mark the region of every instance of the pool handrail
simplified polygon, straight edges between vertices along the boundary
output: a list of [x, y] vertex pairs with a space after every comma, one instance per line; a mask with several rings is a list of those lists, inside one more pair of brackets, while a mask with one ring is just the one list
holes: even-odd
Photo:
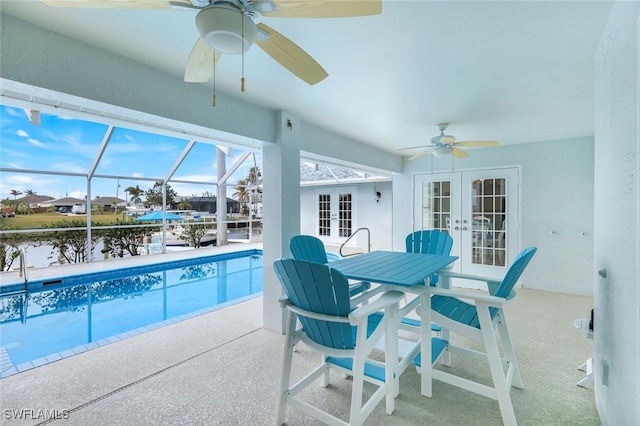
[[352, 256], [364, 253], [360, 252], [348, 254], [344, 254], [342, 250], [349, 241], [360, 231], [366, 231], [367, 235], [367, 253], [371, 251], [371, 244], [370, 240], [371, 238], [371, 234], [369, 228], [365, 227], [360, 227], [362, 228], [359, 228], [348, 237], [346, 241], [344, 241], [340, 247], [339, 252], [340, 256], [345, 257]]
[[24, 277], [24, 281], [25, 291], [26, 293], [28, 286], [28, 277], [27, 268], [26, 255], [26, 251], [24, 248], [20, 248], [19, 253], [19, 277]]

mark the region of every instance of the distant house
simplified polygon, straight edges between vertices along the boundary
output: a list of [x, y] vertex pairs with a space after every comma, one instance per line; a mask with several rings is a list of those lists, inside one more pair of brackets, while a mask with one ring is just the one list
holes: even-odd
[[53, 199], [54, 197], [31, 194], [24, 197], [16, 199], [14, 203], [5, 208], [3, 204], [2, 213], [15, 213], [18, 206], [28, 205], [28, 211], [32, 213], [36, 212], [45, 212], [48, 207], [47, 202]]
[[[188, 198], [192, 210], [199, 212], [215, 213], [217, 210], [217, 201], [215, 196], [192, 197]], [[227, 197], [227, 213], [240, 213], [240, 205], [238, 201]]]
[[104, 210], [105, 211], [110, 211], [119, 206], [122, 207], [126, 206], [126, 200], [120, 199], [121, 198], [112, 197], [106, 196], [108, 197], [97, 197], [91, 201], [91, 205], [95, 208]]
[[54, 206], [56, 209], [56, 211], [65, 211], [70, 212], [74, 211], [74, 206], [85, 206], [86, 202], [85, 200], [72, 197], [64, 197], [57, 199], [52, 199], [44, 204], [48, 206]]
[[26, 203], [28, 204], [30, 208], [48, 207], [48, 203], [55, 198], [52, 197], [33, 194], [17, 199], [16, 201], [21, 204]]

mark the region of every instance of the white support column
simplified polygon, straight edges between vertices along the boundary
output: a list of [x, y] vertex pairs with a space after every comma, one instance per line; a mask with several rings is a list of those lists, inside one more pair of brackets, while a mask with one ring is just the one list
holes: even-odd
[[288, 245], [290, 238], [300, 232], [300, 160], [299, 121], [298, 117], [285, 111], [281, 111], [276, 114], [278, 122], [276, 144], [263, 148], [263, 199], [265, 200], [263, 208], [264, 217], [263, 236], [263, 262], [264, 266], [263, 279], [263, 327], [279, 332], [284, 332], [284, 316], [278, 300], [282, 293], [281, 286], [275, 274], [272, 266], [274, 261], [282, 257], [290, 257]]
[[227, 203], [226, 199], [227, 187], [226, 182], [224, 178], [226, 174], [226, 156], [225, 151], [218, 147], [216, 147], [217, 180], [218, 182], [216, 196], [216, 217], [217, 223], [216, 246], [223, 246], [228, 244], [227, 225]]

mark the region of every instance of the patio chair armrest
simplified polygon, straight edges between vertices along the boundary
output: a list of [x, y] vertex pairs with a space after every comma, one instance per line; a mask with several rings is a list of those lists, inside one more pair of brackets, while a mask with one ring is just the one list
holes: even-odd
[[475, 275], [465, 274], [447, 270], [446, 269], [442, 269], [436, 274], [440, 277], [445, 278], [457, 278], [469, 280], [486, 282], [489, 286], [490, 289], [493, 286], [498, 287], [501, 281], [501, 280], [493, 278]]
[[515, 297], [515, 292], [512, 291], [510, 295], [506, 298], [493, 296], [488, 294], [467, 292], [456, 290], [441, 289], [436, 287], [429, 289], [429, 293], [433, 295], [438, 295], [451, 297], [459, 299], [469, 299], [475, 302], [480, 302], [492, 306], [500, 308], [503, 305], [512, 301]]
[[280, 304], [281, 308], [284, 308], [292, 303], [290, 301], [289, 299], [286, 295], [282, 295], [278, 300]]
[[300, 308], [293, 304], [288, 301], [286, 304], [286, 308], [297, 315], [317, 320], [331, 322], [350, 323], [350, 316], [345, 316], [333, 315], [318, 313]]
[[403, 299], [405, 295], [402, 291], [388, 291], [381, 295], [380, 297], [373, 301], [356, 309], [349, 314], [349, 320], [351, 325], [355, 325], [367, 319], [370, 315], [380, 311], [391, 305], [399, 303]]
[[456, 278], [484, 282], [487, 284], [488, 290], [491, 295], [495, 294], [502, 281], [494, 278], [481, 276], [466, 274], [455, 272], [449, 270], [443, 269], [436, 274], [441, 278], [441, 281], [447, 280], [450, 278]]
[[399, 291], [388, 291], [372, 302], [354, 310], [347, 316], [332, 315], [317, 313], [300, 308], [292, 304], [286, 296], [282, 296], [279, 300], [283, 308], [289, 309], [293, 313], [309, 318], [332, 322], [350, 323], [352, 325], [356, 325], [361, 322], [366, 320], [370, 315], [386, 308], [387, 307], [399, 302], [404, 297], [404, 293]]

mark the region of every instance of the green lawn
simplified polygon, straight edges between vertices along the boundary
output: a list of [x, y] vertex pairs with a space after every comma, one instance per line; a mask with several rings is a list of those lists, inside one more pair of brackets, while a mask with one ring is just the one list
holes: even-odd
[[[17, 215], [14, 217], [0, 219], [0, 228], [11, 229], [34, 229], [46, 227], [46, 225], [62, 221], [73, 221], [82, 220], [86, 225], [87, 215], [68, 215], [56, 213], [35, 213], [27, 215]], [[130, 222], [134, 219], [122, 213], [117, 214], [111, 213], [105, 214], [92, 214], [92, 223], [111, 223], [116, 221], [122, 223]]]

